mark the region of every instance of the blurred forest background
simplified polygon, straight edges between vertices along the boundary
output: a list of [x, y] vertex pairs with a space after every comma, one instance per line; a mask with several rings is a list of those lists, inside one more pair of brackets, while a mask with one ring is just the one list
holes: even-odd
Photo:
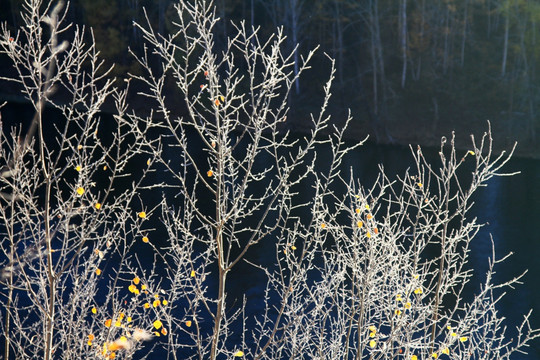
[[[237, 23], [244, 20], [247, 26], [260, 27], [261, 34], [270, 35], [281, 25], [288, 39], [289, 52], [299, 45], [295, 57], [298, 62], [309, 49], [321, 45], [309, 75], [295, 84], [287, 127], [294, 131], [306, 131], [309, 123], [307, 119], [313, 104], [319, 104], [322, 96], [322, 87], [329, 73], [329, 62], [324, 53], [335, 59], [337, 69], [333, 92], [334, 96], [329, 111], [338, 126], [343, 123], [350, 108], [355, 119], [348, 136], [357, 139], [371, 133], [371, 140], [383, 143], [437, 145], [442, 137], [455, 130], [463, 148], [470, 144], [468, 133], [481, 134], [487, 129], [487, 120], [491, 121], [496, 145], [504, 148], [518, 140], [518, 155], [540, 158], [539, 133], [540, 127], [540, 3], [536, 0], [215, 0], [216, 10], [222, 21], [216, 26], [215, 39], [219, 47], [234, 30], [231, 21]], [[143, 50], [141, 33], [132, 26], [133, 22], [146, 23], [143, 7], [154, 29], [163, 35], [173, 31], [172, 17], [175, 0], [71, 0], [68, 22], [92, 27], [98, 48], [108, 64], [115, 64], [114, 73], [120, 80], [141, 71], [127, 49], [139, 53]], [[0, 0], [0, 21], [6, 22], [16, 42], [16, 29], [22, 24], [19, 13], [24, 0]], [[0, 100], [16, 100], [17, 89], [0, 82]], [[0, 76], [11, 70], [8, 66], [7, 58], [0, 58]], [[177, 112], [183, 114], [181, 101], [177, 101]], [[136, 101], [137, 106], [145, 108], [144, 102]], [[174, 86], [171, 82], [169, 88], [173, 96]]]

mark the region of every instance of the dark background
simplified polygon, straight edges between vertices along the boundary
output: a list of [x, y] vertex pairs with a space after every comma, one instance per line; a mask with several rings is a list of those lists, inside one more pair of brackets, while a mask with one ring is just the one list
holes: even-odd
[[[275, 32], [276, 27], [282, 26], [288, 38], [285, 46], [289, 52], [298, 43], [300, 55], [321, 44], [313, 63], [313, 70], [296, 84], [291, 102], [293, 120], [289, 126], [292, 130], [303, 131], [307, 125], [307, 114], [318, 105], [329, 66], [325, 53], [336, 59], [337, 70], [330, 113], [337, 124], [343, 123], [349, 107], [355, 119], [348, 134], [352, 138], [359, 138], [371, 133], [371, 140], [380, 143], [416, 143], [435, 145], [453, 130], [460, 134], [458, 145], [465, 148], [469, 133], [481, 134], [486, 130], [486, 120], [492, 121], [496, 148], [501, 149], [518, 140], [518, 155], [540, 158], [537, 133], [540, 129], [540, 76], [536, 73], [540, 55], [540, 3], [532, 0], [234, 0], [215, 0], [216, 11], [221, 20], [214, 29], [218, 48], [234, 30], [231, 23], [245, 20], [247, 25], [260, 26], [260, 34], [265, 37]], [[92, 27], [98, 48], [108, 64], [115, 64], [114, 74], [121, 79], [127, 72], [138, 73], [140, 69], [127, 51], [128, 47], [139, 53], [143, 44], [141, 33], [132, 26], [133, 21], [144, 23], [144, 7], [155, 30], [164, 34], [172, 29], [175, 13], [173, 0], [72, 0], [67, 21]], [[22, 25], [19, 13], [24, 0], [0, 0], [0, 21], [6, 21], [16, 38], [16, 29]], [[0, 83], [0, 99], [17, 93], [8, 86]], [[0, 58], [0, 75], [9, 70], [5, 58]]]

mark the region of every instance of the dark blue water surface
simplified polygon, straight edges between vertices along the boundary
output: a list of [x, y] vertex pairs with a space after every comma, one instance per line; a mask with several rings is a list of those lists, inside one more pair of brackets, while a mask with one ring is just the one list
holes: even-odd
[[[489, 180], [486, 187], [479, 188], [473, 197], [475, 204], [469, 212], [467, 219], [478, 218], [477, 222], [485, 224], [471, 243], [469, 261], [469, 267], [474, 269], [473, 279], [465, 289], [464, 298], [469, 299], [477, 292], [481, 283], [485, 278], [493, 252], [493, 243], [498, 260], [512, 252], [513, 254], [504, 262], [495, 267], [496, 272], [493, 283], [497, 284], [506, 282], [528, 270], [521, 280], [523, 284], [517, 285], [514, 289], [506, 288], [507, 294], [498, 305], [499, 315], [506, 317], [505, 324], [508, 328], [507, 336], [515, 336], [516, 326], [520, 325], [524, 315], [533, 310], [530, 320], [532, 328], [540, 327], [540, 253], [540, 235], [537, 227], [540, 222], [540, 160], [520, 158], [512, 158], [506, 166], [501, 169], [501, 173], [521, 172], [512, 176], [495, 177]], [[381, 164], [385, 172], [392, 180], [398, 175], [402, 176], [409, 168], [415, 169], [410, 147], [366, 144], [351, 153], [343, 162], [343, 171], [354, 169], [354, 176], [366, 187], [371, 186], [376, 179]], [[240, 271], [244, 279], [237, 284], [233, 284], [232, 292], [247, 295], [253, 305], [262, 297], [264, 280], [247, 266]], [[514, 354], [511, 359], [540, 359], [540, 341], [535, 340], [527, 350], [528, 354]], [[257, 254], [249, 254], [253, 261], [264, 264], [268, 253], [272, 253], [271, 244], [260, 248]], [[422, 148], [425, 155], [435, 169], [441, 163], [437, 154], [439, 149]], [[323, 149], [317, 153], [321, 164], [327, 164], [330, 160], [330, 151]], [[463, 172], [463, 179], [467, 178], [471, 168], [465, 168]], [[465, 152], [459, 151], [460, 156]]]
[[[492, 236], [497, 258], [513, 253], [507, 260], [496, 267], [495, 282], [501, 283], [512, 279], [527, 270], [522, 279], [523, 284], [519, 285], [514, 289], [507, 289], [508, 293], [499, 304], [500, 314], [506, 318], [506, 324], [511, 332], [521, 323], [524, 315], [533, 310], [530, 320], [532, 328], [540, 328], [540, 160], [513, 157], [501, 172], [506, 173], [521, 172], [516, 175], [504, 177], [494, 177], [488, 181], [488, 186], [478, 190], [475, 196], [475, 206], [471, 209], [468, 218], [477, 217], [480, 223], [486, 223], [471, 244], [470, 264], [474, 271], [474, 283], [468, 290], [472, 292], [478, 288], [479, 282], [483, 280], [488, 269], [488, 260], [492, 254]], [[368, 183], [372, 181], [377, 164], [383, 164], [387, 174], [403, 174], [407, 167], [412, 166], [411, 150], [406, 147], [365, 145], [357, 150], [351, 164], [362, 180]], [[512, 359], [540, 359], [540, 341], [535, 340], [526, 355], [516, 354]], [[424, 149], [424, 153], [432, 155], [433, 165], [437, 164], [436, 155], [438, 149]]]
[[[471, 244], [470, 263], [474, 270], [476, 284], [484, 278], [488, 267], [488, 260], [492, 253], [491, 233], [498, 258], [511, 252], [515, 254], [497, 268], [496, 281], [501, 282], [508, 281], [529, 269], [522, 279], [523, 284], [508, 292], [499, 305], [500, 313], [507, 318], [507, 326], [513, 330], [521, 321], [524, 315], [532, 308], [531, 326], [540, 328], [540, 237], [538, 228], [540, 224], [540, 160], [513, 158], [502, 171], [509, 173], [519, 171], [519, 175], [492, 178], [486, 187], [479, 189], [475, 197], [475, 204], [470, 213], [469, 218], [477, 217], [479, 223], [487, 223], [480, 231]], [[404, 174], [408, 168], [414, 165], [410, 148], [401, 146], [384, 146], [367, 144], [353, 151], [343, 162], [343, 170], [348, 172], [350, 168], [354, 168], [354, 175], [367, 188], [374, 182], [379, 170], [379, 164], [383, 164], [386, 174], [391, 178]], [[236, 300], [240, 304], [245, 293], [253, 306], [248, 312], [260, 313], [263, 302], [264, 282], [263, 273], [255, 271], [249, 265], [239, 263], [235, 274], [231, 274], [230, 279], [240, 275], [241, 280], [231, 284], [231, 294], [239, 294]], [[32, 116], [32, 109], [23, 110], [17, 106], [2, 109], [4, 123], [18, 123]], [[267, 257], [268, 253], [273, 253], [273, 244], [269, 242], [263, 246], [257, 246], [250, 252], [249, 257], [252, 261], [262, 264], [274, 262], [273, 256]], [[527, 354], [513, 359], [540, 359], [540, 341], [535, 341]], [[326, 164], [330, 161], [328, 148], [318, 151], [319, 163]], [[438, 166], [437, 149], [424, 149], [425, 154], [430, 154], [434, 166]], [[472, 284], [468, 289], [471, 293], [479, 287]], [[149, 257], [146, 261], [153, 262], [155, 258]], [[158, 194], [156, 201], [161, 200]]]

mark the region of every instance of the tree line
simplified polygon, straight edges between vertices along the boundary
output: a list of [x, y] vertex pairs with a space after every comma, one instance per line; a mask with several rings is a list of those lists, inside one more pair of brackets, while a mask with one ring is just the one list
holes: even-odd
[[[540, 83], [536, 70], [540, 55], [537, 44], [540, 4], [530, 0], [317, 0], [310, 1], [300, 0], [215, 0], [217, 15], [223, 20], [215, 27], [215, 37], [223, 43], [232, 30], [232, 22], [245, 21], [247, 26], [260, 27], [260, 33], [271, 34], [278, 27], [283, 26], [287, 50], [298, 49], [294, 54], [297, 73], [301, 54], [318, 45], [322, 48], [314, 58], [313, 67], [315, 71], [329, 67], [324, 53], [336, 59], [335, 101], [331, 105], [334, 111], [349, 108], [381, 140], [393, 140], [393, 129], [408, 130], [408, 124], [423, 125], [423, 135], [436, 134], [443, 124], [458, 127], [479, 123], [483, 129], [486, 119], [491, 120], [494, 128], [522, 141], [536, 142], [540, 101], [538, 87]], [[127, 52], [128, 47], [139, 53], [143, 48], [142, 35], [131, 23], [149, 19], [157, 33], [165, 34], [171, 31], [174, 12], [172, 0], [72, 0], [68, 20], [92, 27], [98, 49], [107, 61], [115, 64], [115, 74], [120, 76], [139, 71], [138, 65]], [[313, 90], [324, 86], [321, 77], [314, 76], [302, 81], [296, 80], [291, 100], [297, 109], [311, 109], [317, 101]], [[1, 5], [0, 16], [15, 28], [20, 23], [19, 14], [23, 0], [9, 0]]]

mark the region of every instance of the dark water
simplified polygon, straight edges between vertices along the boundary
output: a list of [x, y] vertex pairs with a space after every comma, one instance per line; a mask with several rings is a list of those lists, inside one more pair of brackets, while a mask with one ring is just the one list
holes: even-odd
[[[489, 186], [479, 193], [477, 206], [473, 213], [481, 219], [489, 223], [480, 233], [472, 247], [471, 262], [478, 273], [486, 270], [486, 258], [491, 250], [489, 234], [493, 236], [495, 247], [499, 257], [510, 252], [515, 254], [499, 267], [497, 279], [501, 281], [508, 280], [529, 269], [522, 280], [523, 284], [510, 291], [500, 304], [500, 309], [503, 315], [507, 317], [510, 326], [517, 323], [529, 309], [533, 309], [531, 321], [533, 327], [540, 327], [540, 235], [539, 231], [540, 219], [540, 161], [515, 158], [510, 163], [506, 171], [521, 171], [521, 174], [510, 177], [490, 179]], [[535, 341], [527, 356], [522, 358], [535, 359], [540, 359], [540, 341]]]
[[[477, 217], [480, 223], [488, 223], [473, 241], [471, 246], [470, 263], [474, 270], [477, 281], [481, 280], [485, 275], [488, 265], [488, 260], [492, 252], [490, 234], [493, 238], [497, 255], [501, 257], [510, 252], [515, 254], [497, 268], [496, 281], [503, 282], [509, 280], [528, 269], [528, 273], [522, 278], [523, 284], [508, 292], [499, 305], [500, 313], [507, 318], [507, 326], [513, 330], [529, 310], [533, 309], [531, 323], [532, 327], [540, 327], [540, 237], [538, 228], [540, 224], [540, 160], [513, 158], [503, 170], [507, 172], [521, 171], [519, 175], [508, 177], [496, 177], [490, 180], [487, 187], [479, 189], [475, 198], [476, 204], [471, 210], [470, 217]], [[368, 186], [376, 179], [379, 164], [383, 165], [387, 174], [392, 178], [405, 172], [407, 168], [413, 165], [411, 153], [409, 147], [393, 146], [380, 146], [368, 144], [357, 149], [346, 160], [343, 165], [345, 172], [351, 167], [364, 186]], [[244, 268], [240, 266], [238, 271], [242, 273], [243, 279], [239, 285], [238, 294], [245, 294], [251, 299], [262, 298], [263, 292], [261, 285], [262, 278], [254, 274], [251, 268]], [[9, 118], [13, 124], [32, 117], [32, 109], [16, 107], [2, 109], [4, 124]], [[514, 359], [540, 359], [540, 341], [536, 341], [528, 351], [528, 355], [514, 357]], [[264, 261], [264, 248], [259, 248], [259, 254], [251, 254], [252, 258]], [[318, 155], [322, 164], [326, 161], [324, 157], [329, 152], [321, 151]], [[425, 149], [425, 153], [436, 153], [435, 150]], [[247, 271], [254, 275], [245, 276]]]
[[[498, 308], [502, 316], [507, 318], [506, 324], [512, 332], [529, 310], [533, 310], [530, 320], [532, 327], [540, 327], [540, 185], [540, 160], [514, 158], [502, 169], [504, 173], [520, 172], [520, 174], [507, 177], [495, 177], [489, 180], [488, 186], [478, 190], [475, 199], [475, 205], [471, 210], [469, 217], [477, 217], [480, 223], [487, 223], [472, 242], [469, 260], [477, 283], [484, 278], [488, 267], [488, 259], [492, 254], [491, 234], [495, 247], [496, 255], [499, 259], [512, 251], [513, 255], [496, 268], [495, 282], [505, 282], [529, 270], [522, 279], [523, 284], [513, 289], [507, 289], [508, 293], [501, 301]], [[403, 147], [381, 146], [367, 145], [357, 151], [352, 164], [360, 175], [360, 179], [370, 181], [378, 163], [383, 164], [388, 174], [402, 174], [411, 163], [412, 156], [409, 148]], [[540, 343], [537, 339], [528, 350], [528, 355], [515, 355], [512, 359], [540, 359]], [[424, 153], [431, 152], [427, 148]]]
[[[493, 283], [498, 284], [510, 280], [528, 270], [522, 279], [523, 284], [505, 290], [507, 294], [498, 305], [499, 316], [506, 317], [505, 325], [508, 327], [507, 336], [515, 336], [515, 327], [520, 325], [524, 315], [533, 310], [530, 320], [532, 328], [540, 328], [540, 237], [538, 227], [540, 223], [540, 160], [514, 158], [502, 169], [503, 173], [521, 172], [515, 176], [495, 177], [488, 181], [488, 186], [478, 189], [474, 198], [475, 204], [468, 214], [468, 219], [477, 218], [479, 223], [486, 223], [471, 244], [468, 266], [474, 270], [473, 280], [466, 289], [465, 298], [469, 298], [477, 291], [487, 272], [492, 251], [492, 238], [494, 243], [496, 257], [500, 259], [512, 251], [513, 255], [504, 262], [495, 267], [496, 272]], [[384, 146], [367, 144], [352, 152], [343, 165], [345, 171], [352, 167], [355, 175], [364, 186], [369, 186], [374, 182], [379, 170], [378, 165], [382, 164], [386, 173], [391, 178], [404, 174], [406, 170], [414, 164], [410, 148], [401, 146]], [[237, 291], [242, 292], [247, 290], [246, 294], [252, 301], [262, 297], [263, 291], [261, 284], [264, 280], [252, 272], [249, 276], [245, 276]], [[528, 354], [514, 354], [511, 359], [540, 359], [540, 340], [535, 340], [527, 350]], [[441, 162], [436, 155], [438, 149], [422, 149], [434, 166]], [[264, 264], [266, 253], [272, 249], [260, 249], [255, 259]], [[321, 150], [318, 154], [322, 163], [325, 163], [324, 155], [329, 153]], [[245, 273], [251, 271], [247, 267], [239, 272]]]

